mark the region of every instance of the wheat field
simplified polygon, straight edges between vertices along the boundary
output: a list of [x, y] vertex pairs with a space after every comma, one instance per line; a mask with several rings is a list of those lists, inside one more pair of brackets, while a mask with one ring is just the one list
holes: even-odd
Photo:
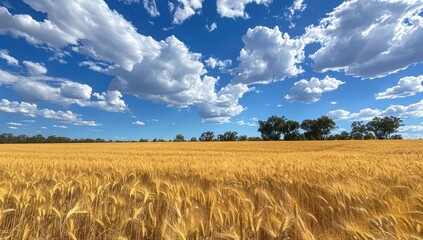
[[226, 142], [163, 143], [48, 144], [30, 145], [0, 145], [0, 239], [276, 239], [423, 239], [423, 141], [327, 141], [321, 142]]

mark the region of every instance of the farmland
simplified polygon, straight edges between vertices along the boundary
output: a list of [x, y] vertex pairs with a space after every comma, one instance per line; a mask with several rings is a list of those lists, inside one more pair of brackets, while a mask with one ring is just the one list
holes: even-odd
[[116, 143], [78, 144], [0, 145], [0, 239], [419, 239], [423, 238], [423, 141], [323, 141], [319, 142], [221, 142], [165, 143]]

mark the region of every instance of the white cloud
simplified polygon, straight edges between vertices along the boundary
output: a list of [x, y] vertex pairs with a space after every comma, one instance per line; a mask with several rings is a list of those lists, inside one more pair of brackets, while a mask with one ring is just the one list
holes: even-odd
[[421, 0], [409, 0], [405, 1], [395, 0], [351, 0], [343, 3], [321, 21], [319, 25], [308, 28], [304, 37], [320, 43], [321, 47], [311, 56], [314, 61], [314, 70], [322, 72], [329, 70], [342, 71], [350, 75], [366, 78], [373, 78], [382, 77], [406, 68], [410, 65], [423, 61], [423, 18], [422, 14], [423, 5]]
[[131, 124], [139, 126], [143, 126], [146, 124], [144, 122], [140, 121], [136, 121]]
[[241, 126], [245, 126], [254, 127], [258, 125], [254, 122], [245, 122], [242, 120], [238, 121], [237, 120], [236, 124]]
[[[50, 0], [39, 1], [35, 0], [23, 0], [35, 10], [46, 14], [47, 19], [40, 21], [34, 20], [30, 15], [12, 15], [4, 8], [0, 8], [0, 34], [10, 34], [16, 37], [24, 37], [30, 44], [45, 45], [57, 51], [67, 48], [92, 58], [80, 64], [94, 70], [110, 75], [115, 78], [110, 85], [110, 94], [121, 96], [120, 92], [134, 95], [139, 98], [179, 108], [195, 105], [206, 109], [200, 109], [201, 114], [206, 119], [210, 118], [207, 113], [211, 113], [211, 119], [221, 115], [224, 121], [245, 109], [237, 103], [239, 99], [233, 96], [243, 96], [236, 92], [229, 97], [230, 93], [221, 94], [228, 88], [234, 88], [237, 84], [228, 85], [219, 91], [216, 88], [218, 78], [207, 76], [207, 71], [201, 61], [201, 54], [190, 52], [187, 46], [175, 37], [171, 36], [161, 41], [139, 34], [134, 26], [113, 9], [112, 11], [103, 0], [80, 1]], [[28, 99], [46, 102], [60, 102], [64, 104], [77, 104], [81, 106], [91, 106], [109, 110], [122, 111], [126, 106], [120, 98], [113, 104], [109, 102], [94, 101], [86, 99], [75, 99], [68, 96], [63, 96], [60, 84], [69, 80], [58, 81], [54, 78], [49, 78], [45, 75], [45, 79], [38, 78], [28, 83], [19, 83], [9, 80], [1, 80], [0, 84], [10, 84], [17, 91], [33, 98]], [[179, 4], [174, 5], [174, 23], [181, 23], [191, 15], [199, 12], [202, 7], [202, 0], [178, 0]], [[81, 93], [77, 96], [86, 98], [89, 88], [81, 86]], [[92, 93], [91, 98], [107, 93]], [[243, 94], [250, 88], [243, 86]], [[22, 75], [13, 78], [23, 80]], [[228, 103], [232, 98], [234, 102]], [[34, 91], [30, 92], [31, 87]]]
[[288, 33], [282, 33], [277, 26], [272, 29], [266, 27], [258, 26], [253, 29], [249, 29], [242, 39], [244, 46], [240, 53], [239, 59], [240, 63], [238, 67], [234, 70], [236, 75], [232, 83], [242, 83], [246, 84], [267, 83], [282, 80], [286, 77], [291, 76], [295, 76], [303, 72], [302, 68], [297, 64], [301, 63], [304, 58], [304, 49], [305, 45], [302, 39], [291, 39]]
[[23, 65], [25, 66], [27, 70], [30, 75], [43, 75], [47, 73], [47, 68], [42, 65], [43, 64], [33, 62], [31, 61], [23, 61]]
[[33, 117], [40, 117], [55, 120], [57, 121], [70, 123], [76, 125], [95, 126], [99, 125], [94, 121], [87, 121], [82, 119], [76, 114], [70, 111], [56, 111], [48, 109], [38, 109], [38, 105], [25, 102], [10, 101], [6, 99], [0, 99], [0, 111], [4, 112], [13, 113], [17, 113], [22, 114], [26, 116]]
[[204, 0], [177, 0], [178, 2], [176, 9], [173, 6], [171, 12], [174, 10], [176, 11], [174, 13], [173, 24], [182, 24], [184, 21], [197, 13], [199, 13], [202, 8], [202, 1]]
[[[125, 103], [122, 99], [122, 94], [117, 91], [109, 91], [101, 93], [92, 93], [92, 88], [85, 84], [77, 83], [66, 79], [47, 77], [49, 76], [28, 76], [18, 75], [1, 70], [0, 71], [0, 85], [10, 85], [17, 93], [28, 101], [35, 102], [45, 102], [65, 105], [76, 104], [83, 107], [95, 107], [103, 110], [115, 112], [125, 111], [127, 107]], [[90, 99], [93, 97], [97, 98], [97, 101]]]
[[54, 128], [59, 128], [66, 129], [69, 127], [62, 125], [53, 125]]
[[300, 17], [299, 14], [303, 12], [308, 7], [306, 6], [308, 5], [304, 4], [304, 0], [294, 0], [293, 4], [288, 8], [288, 12], [284, 14], [288, 21], [292, 21], [290, 26], [291, 28], [295, 26], [295, 23], [292, 22], [294, 18], [298, 18]]
[[423, 132], [423, 126], [421, 125], [409, 125], [407, 126], [401, 126], [398, 130], [398, 132]]
[[87, 55], [95, 59], [118, 65], [122, 68], [127, 70], [131, 70], [134, 64], [142, 61], [143, 57], [156, 53], [157, 43], [150, 37], [146, 37], [137, 33], [135, 27], [114, 10], [109, 9], [108, 5], [102, 0], [80, 1], [67, 1], [61, 0], [60, 3], [54, 0], [39, 1], [35, 0], [25, 0], [33, 9], [47, 14], [48, 18], [42, 22], [38, 22], [28, 15], [11, 15], [6, 8], [0, 6], [0, 34], [4, 34], [9, 33], [17, 37], [24, 37], [29, 43], [41, 45], [45, 44], [57, 50], [59, 50], [71, 44], [73, 50]]
[[7, 64], [10, 65], [15, 66], [19, 66], [19, 61], [15, 58], [11, 56], [10, 56], [8, 51], [4, 49], [0, 49], [0, 58], [6, 60]]
[[382, 92], [377, 93], [376, 95], [376, 99], [389, 99], [402, 98], [415, 95], [418, 93], [423, 92], [423, 75], [419, 75], [421, 76], [410, 76], [401, 78], [398, 82], [396, 86], [389, 88], [386, 90]]
[[34, 123], [37, 121], [35, 120], [22, 120], [22, 122], [29, 123]]
[[16, 130], [18, 128], [14, 126], [10, 126], [7, 128], [14, 130]]
[[267, 6], [273, 1], [271, 0], [235, 0], [237, 1], [231, 0], [217, 0], [216, 5], [217, 3], [217, 11], [218, 13], [221, 17], [232, 18], [240, 17], [245, 18], [249, 18], [249, 14], [245, 12], [245, 8], [247, 4], [255, 3], [258, 4], [262, 4], [266, 6]]
[[43, 126], [42, 125], [41, 129], [47, 129], [47, 127]]
[[151, 119], [152, 122], [158, 122], [160, 120], [156, 119]]
[[216, 30], [217, 29], [217, 25], [216, 22], [213, 22], [210, 26], [206, 25], [206, 29], [210, 32], [212, 32]]
[[368, 108], [363, 109], [358, 112], [354, 113], [346, 110], [340, 109], [328, 112], [328, 116], [335, 119], [346, 120], [350, 119], [357, 120], [370, 120], [376, 116], [380, 117], [387, 116], [397, 116], [403, 118], [418, 118], [423, 117], [423, 99], [421, 101], [413, 104], [407, 105], [391, 105], [384, 110]]
[[215, 69], [217, 67], [222, 71], [226, 69], [230, 66], [232, 65], [232, 61], [228, 59], [222, 60], [221, 60], [217, 58], [211, 57], [206, 60], [205, 61], [206, 65], [212, 69]]
[[333, 101], [329, 103], [332, 105], [335, 105], [339, 103], [335, 101]]
[[238, 84], [232, 85], [230, 84], [222, 88], [218, 93], [214, 93], [207, 101], [203, 102], [200, 106], [200, 115], [203, 119], [203, 122], [210, 123], [225, 123], [229, 122], [230, 118], [234, 116], [238, 115], [246, 109], [239, 104], [239, 99], [246, 93], [255, 89], [250, 88], [246, 85], [242, 84]]
[[293, 87], [291, 89], [290, 93], [285, 96], [285, 99], [291, 102], [297, 102], [310, 103], [319, 101], [322, 96], [322, 94], [336, 90], [341, 85], [345, 83], [341, 81], [327, 76], [323, 80], [319, 80], [318, 78], [313, 77], [308, 81], [303, 79], [294, 83]]
[[60, 92], [63, 97], [76, 99], [80, 99], [87, 100], [91, 98], [92, 88], [86, 84], [82, 84], [73, 82], [66, 82], [62, 84], [61, 83]]
[[144, 7], [151, 17], [156, 17], [160, 16], [160, 13], [157, 8], [156, 1], [154, 0], [143, 0], [143, 5]]
[[8, 122], [7, 125], [16, 126], [22, 126], [22, 124], [20, 123], [12, 122]]

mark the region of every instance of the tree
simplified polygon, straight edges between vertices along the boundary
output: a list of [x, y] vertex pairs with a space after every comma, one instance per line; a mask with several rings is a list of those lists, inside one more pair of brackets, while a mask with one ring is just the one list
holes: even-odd
[[367, 134], [368, 132], [366, 126], [363, 122], [364, 121], [354, 121], [351, 125], [351, 138], [357, 140], [363, 140]]
[[237, 140], [240, 141], [247, 141], [248, 140], [248, 136], [246, 135], [243, 135], [239, 136]]
[[262, 139], [266, 141], [271, 140], [280, 140], [282, 132], [283, 129], [286, 123], [286, 119], [287, 118], [283, 117], [272, 116], [267, 119], [267, 121], [259, 121], [259, 126], [258, 130], [261, 134]]
[[296, 121], [292, 120], [287, 120], [283, 126], [282, 127], [281, 131], [284, 135], [284, 140], [300, 140], [300, 135], [299, 131], [300, 127], [300, 123]]
[[367, 123], [366, 126], [367, 130], [371, 132], [375, 135], [377, 139], [390, 139], [391, 134], [397, 132], [399, 127], [403, 126], [402, 121], [399, 117], [395, 117], [391, 116], [390, 117], [386, 117], [382, 118], [378, 117], [373, 118], [373, 120]]
[[176, 135], [175, 139], [174, 137], [174, 142], [184, 142], [185, 140], [184, 136], [181, 134], [177, 134], [179, 135]]
[[219, 141], [236, 141], [237, 139], [237, 135], [238, 133], [236, 132], [228, 131], [223, 134], [219, 134], [217, 138], [218, 138]]
[[203, 132], [200, 137], [199, 140], [200, 141], [213, 141], [214, 137], [215, 137], [214, 132], [208, 131], [207, 132]]
[[390, 139], [397, 140], [402, 140], [403, 138], [401, 134], [394, 134], [396, 135], [392, 135], [390, 138]]
[[248, 137], [248, 139], [246, 140], [251, 141], [261, 141], [263, 140], [259, 137]]
[[320, 140], [327, 139], [330, 134], [331, 131], [336, 128], [336, 124], [333, 119], [330, 118], [326, 116], [323, 116], [315, 120], [306, 119], [301, 123], [301, 127], [305, 132], [304, 134], [307, 140]]
[[189, 140], [192, 142], [196, 142], [197, 140], [197, 138], [195, 137], [193, 137]]

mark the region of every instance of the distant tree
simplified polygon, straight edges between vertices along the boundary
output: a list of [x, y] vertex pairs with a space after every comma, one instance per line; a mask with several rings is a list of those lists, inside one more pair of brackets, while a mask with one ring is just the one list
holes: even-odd
[[237, 139], [237, 135], [238, 133], [236, 132], [228, 131], [223, 134], [219, 134], [217, 137], [218, 140], [221, 141], [236, 141]]
[[363, 122], [364, 121], [354, 121], [351, 125], [351, 138], [357, 140], [363, 140], [368, 133], [366, 126]]
[[239, 136], [237, 140], [240, 141], [247, 141], [248, 139], [247, 135], [242, 135], [240, 136]]
[[390, 139], [397, 140], [402, 140], [403, 138], [401, 134], [394, 134], [396, 135], [392, 135], [390, 138]]
[[284, 135], [284, 140], [300, 140], [300, 135], [299, 131], [300, 127], [300, 123], [296, 121], [292, 120], [287, 120], [282, 126], [281, 131]]
[[199, 140], [200, 141], [213, 141], [215, 136], [214, 133], [215, 132], [208, 131], [207, 132], [203, 132], [200, 137]]
[[399, 127], [403, 126], [402, 121], [399, 117], [395, 117], [391, 116], [390, 117], [386, 117], [382, 118], [378, 117], [373, 118], [372, 121], [368, 122], [366, 125], [367, 130], [371, 132], [375, 135], [377, 139], [390, 139], [391, 134], [397, 132]]
[[340, 135], [340, 140], [347, 140], [351, 139], [351, 137], [350, 133], [346, 131], [342, 131]]
[[177, 134], [173, 141], [176, 142], [184, 142], [185, 140], [184, 136], [182, 134], [178, 134], [178, 136]]
[[267, 121], [259, 121], [259, 126], [258, 130], [261, 134], [262, 139], [266, 141], [271, 140], [280, 140], [283, 128], [286, 123], [286, 119], [287, 118], [283, 117], [272, 116], [267, 119]]
[[248, 137], [248, 139], [246, 140], [251, 141], [260, 141], [264, 140], [260, 137]]
[[148, 139], [144, 139], [142, 138], [138, 141], [141, 142], [149, 142], [149, 140]]
[[197, 138], [195, 137], [193, 137], [189, 140], [192, 142], [196, 142], [197, 140]]
[[315, 120], [305, 119], [301, 124], [301, 128], [305, 131], [304, 134], [307, 140], [323, 140], [327, 138], [330, 134], [331, 131], [336, 128], [336, 124], [333, 119], [330, 118], [326, 116], [323, 116]]

